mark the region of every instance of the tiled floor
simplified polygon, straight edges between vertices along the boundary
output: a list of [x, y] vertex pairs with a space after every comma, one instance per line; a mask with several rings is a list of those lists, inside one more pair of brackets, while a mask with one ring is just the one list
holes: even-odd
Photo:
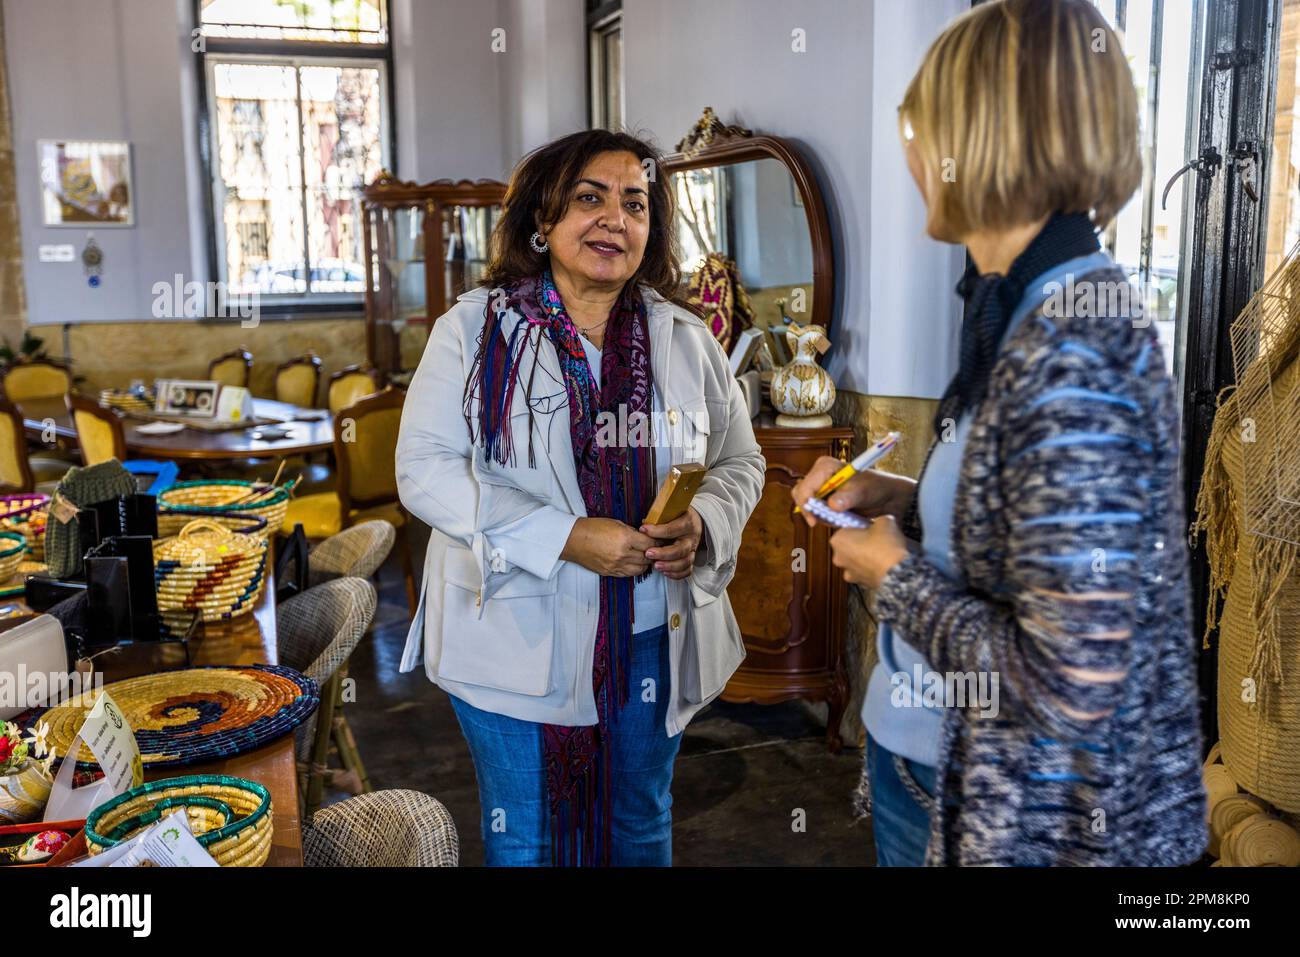
[[[685, 733], [674, 779], [674, 862], [679, 865], [869, 865], [875, 861], [868, 821], [853, 822], [848, 799], [858, 777], [862, 751], [848, 750], [833, 756], [824, 745], [824, 728], [806, 704], [793, 702], [774, 706], [714, 704], [694, 720]], [[408, 622], [402, 582], [392, 559], [380, 574], [380, 603], [373, 628], [351, 658], [350, 675], [356, 679], [356, 701], [346, 711], [375, 788], [410, 788], [434, 795], [448, 807], [460, 831], [462, 865], [479, 866], [483, 861], [478, 802], [472, 762], [446, 695], [427, 681], [422, 671], [399, 675], [398, 666]]]

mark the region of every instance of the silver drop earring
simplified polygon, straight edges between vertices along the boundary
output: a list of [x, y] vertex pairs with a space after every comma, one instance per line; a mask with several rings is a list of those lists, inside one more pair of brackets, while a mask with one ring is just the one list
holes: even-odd
[[534, 232], [530, 238], [529, 243], [531, 247], [536, 253], [545, 253], [550, 247], [539, 232]]

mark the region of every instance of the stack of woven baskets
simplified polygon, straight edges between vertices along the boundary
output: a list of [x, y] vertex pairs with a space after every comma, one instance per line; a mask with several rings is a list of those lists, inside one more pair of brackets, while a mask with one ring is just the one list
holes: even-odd
[[1216, 860], [1213, 866], [1300, 866], [1300, 832], [1296, 830], [1297, 818], [1279, 811], [1257, 796], [1242, 792], [1221, 760], [1220, 747], [1217, 743], [1211, 750], [1203, 769], [1203, 779], [1206, 787], [1208, 822], [1210, 831], [1209, 852]]
[[99, 394], [99, 402], [101, 406], [118, 410], [124, 412], [147, 413], [153, 409], [153, 395], [147, 391], [143, 393], [109, 388], [101, 390]]
[[269, 791], [262, 785], [246, 779], [222, 775], [191, 775], [149, 782], [120, 794], [94, 809], [86, 819], [85, 836], [88, 852], [94, 856], [127, 839], [178, 808], [184, 808], [192, 831], [200, 844], [223, 867], [261, 867], [268, 858], [272, 842], [273, 812]]
[[16, 576], [27, 552], [27, 540], [21, 533], [9, 531], [0, 531], [0, 586], [7, 586]]
[[187, 523], [176, 536], [159, 541], [154, 545], [155, 574], [159, 610], [166, 618], [167, 612], [198, 611], [204, 621], [217, 621], [237, 617], [251, 611], [259, 596], [265, 579], [268, 540], [264, 537], [237, 533], [211, 519], [196, 519]]
[[261, 521], [265, 523], [256, 534], [268, 538], [281, 529], [293, 483], [281, 486], [229, 479], [188, 481], [173, 484], [158, 495], [158, 528], [160, 536], [176, 535], [187, 522], [199, 517], [208, 518], [228, 528], [242, 530]]
[[22, 534], [26, 542], [25, 562], [44, 563], [44, 538], [48, 514], [49, 496], [38, 493], [21, 493], [14, 495], [0, 496], [0, 530]]

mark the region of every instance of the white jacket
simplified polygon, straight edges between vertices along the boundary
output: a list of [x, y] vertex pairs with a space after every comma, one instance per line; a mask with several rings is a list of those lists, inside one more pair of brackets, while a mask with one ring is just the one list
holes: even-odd
[[[577, 518], [586, 516], [571, 449], [569, 411], [557, 354], [543, 336], [533, 385], [535, 469], [528, 466], [529, 419], [524, 387], [533, 371], [532, 348], [525, 349], [511, 419], [515, 456], [512, 466], [486, 461], [481, 447], [472, 446], [462, 410], [464, 388], [483, 326], [487, 289], [466, 293], [437, 322], [407, 394], [396, 455], [396, 473], [402, 504], [432, 528], [418, 606], [399, 669], [410, 672], [423, 657], [426, 673], [439, 687], [481, 709], [537, 723], [588, 725], [598, 723], [591, 678], [598, 610], [598, 574], [558, 557]], [[766, 469], [744, 401], [724, 353], [700, 319], [645, 288], [654, 378], [662, 394], [668, 428], [673, 429], [672, 462], [703, 461], [710, 470], [692, 502], [706, 529], [691, 578], [667, 582], [671, 690], [665, 728], [669, 736], [680, 732], [700, 709], [719, 694], [744, 657], [744, 645], [725, 588], [733, 576], [743, 527], [761, 494]], [[512, 312], [503, 325], [506, 336], [521, 318]]]

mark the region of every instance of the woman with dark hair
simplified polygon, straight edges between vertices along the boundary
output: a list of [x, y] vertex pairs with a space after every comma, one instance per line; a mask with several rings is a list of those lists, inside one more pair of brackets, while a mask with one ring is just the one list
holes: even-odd
[[[508, 186], [486, 279], [438, 320], [407, 395], [397, 453], [397, 476], [403, 505], [432, 527], [421, 598], [400, 668], [408, 672], [423, 658], [427, 676], [449, 693], [475, 763], [488, 865], [671, 864], [671, 776], [681, 732], [692, 716], [719, 694], [745, 653], [725, 589], [733, 574], [742, 529], [760, 494], [766, 468], [725, 355], [699, 317], [671, 301], [679, 283], [671, 191], [653, 147], [628, 134], [594, 130], [566, 136], [525, 156]], [[658, 526], [644, 523], [646, 512], [670, 467], [700, 461], [708, 472], [686, 515]]]

